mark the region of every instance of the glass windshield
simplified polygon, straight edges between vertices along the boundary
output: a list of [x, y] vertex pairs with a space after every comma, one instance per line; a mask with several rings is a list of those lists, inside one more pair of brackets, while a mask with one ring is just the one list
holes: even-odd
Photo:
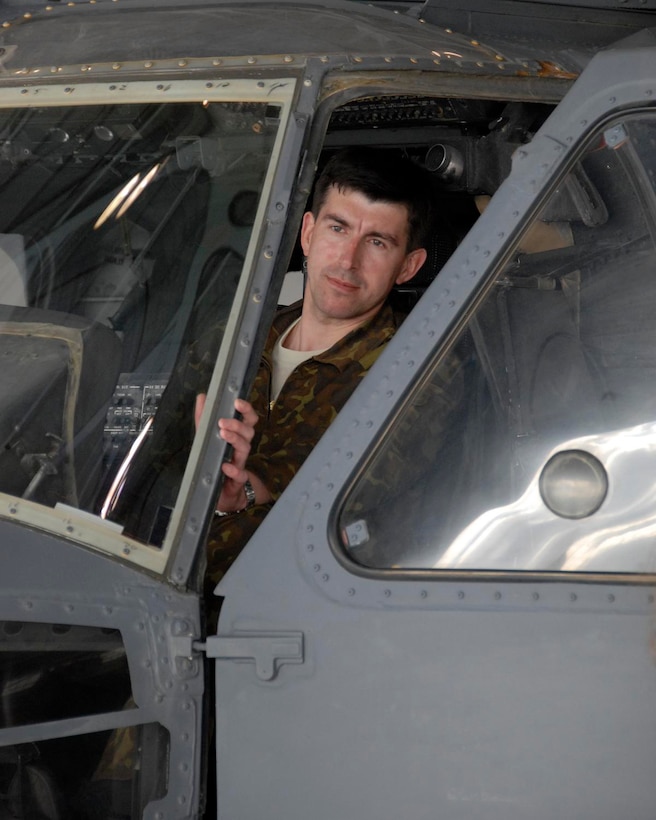
[[656, 342], [653, 317], [656, 311], [656, 117], [647, 114], [622, 120], [596, 134], [577, 163], [518, 242], [510, 264], [500, 272], [488, 294], [454, 342], [413, 391], [347, 497], [340, 513], [339, 540], [355, 562], [374, 568], [636, 572], [656, 572], [654, 493], [656, 425]]
[[[206, 391], [231, 312], [236, 311], [249, 265], [249, 249], [290, 89], [271, 93], [276, 84], [241, 80], [209, 90], [204, 82], [202, 99], [182, 82], [176, 85], [176, 97], [160, 103], [163, 85], [136, 83], [131, 87], [92, 87], [48, 89], [48, 106], [0, 109], [0, 348], [4, 385], [0, 405], [0, 514], [78, 535], [79, 511], [85, 511], [94, 542], [153, 568], [164, 566], [161, 548], [187, 463], [194, 433], [193, 408], [196, 392]], [[125, 547], [126, 536], [152, 548]]]

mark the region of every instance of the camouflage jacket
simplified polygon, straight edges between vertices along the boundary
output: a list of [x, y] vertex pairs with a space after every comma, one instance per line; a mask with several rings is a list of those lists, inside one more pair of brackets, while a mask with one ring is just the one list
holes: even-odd
[[[301, 302], [279, 311], [269, 333], [250, 399], [259, 416], [247, 468], [261, 478], [275, 501], [280, 496], [360, 381], [379, 356], [399, 325], [391, 308], [386, 304], [373, 319], [350, 333], [328, 350], [303, 362], [294, 369], [283, 386], [275, 402], [271, 402], [272, 354], [275, 342], [300, 315]], [[269, 502], [233, 516], [215, 519], [210, 530], [207, 553], [206, 593], [210, 593], [273, 505]]]

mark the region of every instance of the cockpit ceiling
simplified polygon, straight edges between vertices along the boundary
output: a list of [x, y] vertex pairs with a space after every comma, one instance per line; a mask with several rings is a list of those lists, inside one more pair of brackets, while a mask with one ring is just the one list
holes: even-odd
[[[536, 69], [540, 62], [551, 62], [577, 74], [587, 57], [565, 52], [552, 43], [545, 49], [530, 41], [506, 47], [503, 41], [489, 43], [441, 26], [428, 25], [410, 15], [340, 0], [329, 3], [196, 3], [181, 8], [165, 3], [149, 6], [137, 0], [119, 0], [115, 3], [52, 5], [33, 13], [28, 20], [19, 15], [14, 20], [10, 9], [0, 33], [0, 44], [8, 49], [0, 58], [8, 72], [39, 66], [114, 64], [118, 61], [229, 57], [263, 55], [336, 56], [386, 59], [411, 58], [433, 62], [436, 56], [445, 55], [463, 65], [480, 66], [530, 62]], [[530, 65], [523, 70], [533, 71]]]

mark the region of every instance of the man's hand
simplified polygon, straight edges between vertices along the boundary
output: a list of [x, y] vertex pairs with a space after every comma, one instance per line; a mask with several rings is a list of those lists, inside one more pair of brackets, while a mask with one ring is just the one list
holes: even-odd
[[[269, 491], [259, 478], [245, 469], [258, 416], [251, 404], [243, 399], [236, 399], [234, 405], [241, 418], [221, 418], [218, 423], [220, 435], [233, 449], [231, 460], [221, 464], [225, 478], [216, 509], [222, 512], [233, 512], [243, 509], [247, 503], [244, 487], [245, 481], [250, 480], [256, 494], [256, 503], [267, 503], [271, 498]], [[205, 394], [199, 394], [196, 399], [195, 414], [195, 422], [197, 427], [206, 399]]]

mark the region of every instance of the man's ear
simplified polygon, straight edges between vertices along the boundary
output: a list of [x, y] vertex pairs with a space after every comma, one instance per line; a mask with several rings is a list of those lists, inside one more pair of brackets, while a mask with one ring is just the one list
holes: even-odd
[[398, 285], [403, 284], [413, 278], [414, 276], [422, 266], [426, 260], [427, 256], [427, 251], [423, 248], [419, 248], [408, 253], [401, 271], [395, 282]]
[[313, 214], [309, 211], [305, 212], [303, 217], [300, 238], [303, 253], [307, 256], [309, 252], [310, 243], [315, 224], [315, 220]]

